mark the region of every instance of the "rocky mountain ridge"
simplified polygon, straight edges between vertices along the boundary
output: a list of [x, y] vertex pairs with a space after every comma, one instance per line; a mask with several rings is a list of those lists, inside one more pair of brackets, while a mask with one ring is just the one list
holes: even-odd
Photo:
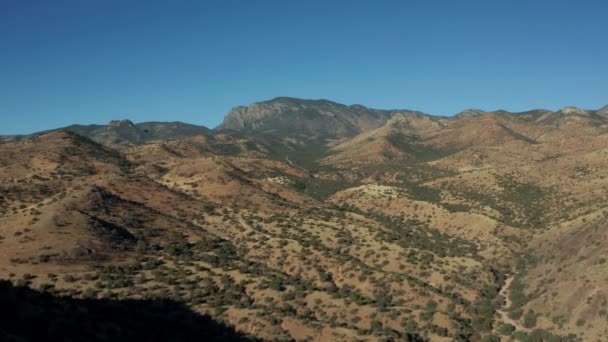
[[[394, 116], [408, 117], [420, 119], [425, 118], [436, 123], [480, 117], [504, 115], [526, 121], [532, 121], [539, 124], [556, 124], [569, 120], [592, 120], [595, 125], [608, 124], [608, 105], [596, 110], [586, 110], [575, 107], [566, 107], [555, 112], [547, 110], [531, 110], [526, 112], [488, 111], [469, 109], [452, 116], [437, 116], [411, 110], [382, 110], [370, 108], [360, 105], [346, 105], [327, 100], [309, 100], [286, 97], [279, 97], [271, 100], [254, 103], [248, 106], [237, 106], [227, 113], [222, 123], [213, 129], [202, 126], [178, 122], [144, 122], [135, 124], [129, 119], [112, 120], [106, 125], [73, 125], [62, 128], [90, 138], [95, 141], [109, 146], [118, 147], [131, 146], [161, 140], [182, 139], [208, 135], [219, 132], [235, 132], [249, 136], [267, 134], [282, 138], [288, 137], [305, 144], [309, 143], [326, 144], [332, 141], [353, 137], [361, 133], [376, 129], [392, 121], [404, 121]], [[0, 141], [16, 141], [29, 135], [0, 136]]]

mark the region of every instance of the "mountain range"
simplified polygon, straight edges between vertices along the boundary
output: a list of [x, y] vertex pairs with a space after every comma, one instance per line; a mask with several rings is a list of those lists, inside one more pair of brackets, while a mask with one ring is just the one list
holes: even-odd
[[[608, 224], [608, 106], [593, 111], [570, 107], [557, 111], [539, 110], [516, 113], [470, 109], [453, 116], [435, 116], [412, 110], [379, 110], [327, 101], [280, 98], [232, 109], [216, 129], [177, 122], [136, 123], [119, 119], [104, 125], [75, 125], [24, 136], [5, 136], [0, 139], [0, 280], [0, 301], [20, 294], [29, 305], [16, 311], [21, 318], [61, 312], [74, 328], [79, 318], [68, 314], [76, 309], [92, 313], [81, 321], [99, 331], [98, 340], [135, 330], [129, 320], [105, 319], [96, 313], [114, 306], [117, 315], [137, 307], [146, 308], [150, 313], [138, 311], [143, 319], [181, 329], [157, 311], [165, 305], [188, 322], [213, 322], [213, 339], [253, 339], [271, 340], [548, 341], [600, 341], [608, 338]], [[16, 329], [9, 319], [0, 323], [0, 339], [26, 339], [33, 332]], [[57, 337], [88, 338], [85, 330], [62, 335], [62, 321], [52, 321], [45, 327]], [[184, 323], [183, 341], [201, 333], [195, 324]]]

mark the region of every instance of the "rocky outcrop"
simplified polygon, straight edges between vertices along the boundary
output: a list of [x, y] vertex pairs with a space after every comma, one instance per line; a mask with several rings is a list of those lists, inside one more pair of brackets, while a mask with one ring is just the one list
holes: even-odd
[[565, 107], [557, 112], [557, 114], [566, 115], [568, 115], [589, 116], [590, 114], [589, 112], [580, 108], [574, 107]]
[[108, 127], [113, 128], [119, 128], [123, 127], [130, 128], [134, 128], [135, 126], [135, 124], [131, 121], [127, 119], [123, 119], [125, 120], [112, 120], [108, 123]]

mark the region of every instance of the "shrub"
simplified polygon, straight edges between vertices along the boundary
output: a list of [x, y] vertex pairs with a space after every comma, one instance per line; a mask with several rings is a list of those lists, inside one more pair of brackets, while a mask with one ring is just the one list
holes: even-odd
[[535, 326], [537, 322], [537, 317], [533, 310], [529, 310], [524, 316], [523, 319], [523, 323], [524, 327], [529, 328], [531, 328]]
[[78, 278], [72, 275], [67, 275], [63, 277], [63, 280], [66, 282], [71, 283], [75, 282], [79, 280]]
[[511, 335], [515, 330], [515, 328], [513, 325], [506, 323], [500, 326], [498, 330], [500, 334], [507, 336]]

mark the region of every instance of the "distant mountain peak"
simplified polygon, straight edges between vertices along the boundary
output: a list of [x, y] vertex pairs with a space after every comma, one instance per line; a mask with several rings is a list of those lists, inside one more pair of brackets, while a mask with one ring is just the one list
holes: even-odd
[[482, 110], [478, 109], [470, 108], [471, 109], [467, 109], [455, 115], [457, 117], [476, 117], [485, 114], [486, 112]]
[[178, 122], [144, 122], [135, 124], [130, 120], [124, 119], [122, 120], [112, 120], [106, 125], [72, 125], [65, 128], [66, 130], [71, 131], [107, 146], [116, 147], [127, 147], [157, 140], [164, 140], [189, 138], [209, 133], [209, 129], [203, 126], [200, 126]]
[[380, 127], [391, 117], [394, 111], [377, 110], [358, 105], [354, 106], [348, 106], [324, 99], [315, 100], [286, 97], [278, 97], [271, 100], [254, 103], [248, 106], [241, 106], [233, 108], [225, 117], [223, 123], [216, 128], [220, 130], [229, 130], [259, 132], [274, 132], [289, 136], [295, 135], [304, 136], [322, 140], [349, 137], [369, 129]]

